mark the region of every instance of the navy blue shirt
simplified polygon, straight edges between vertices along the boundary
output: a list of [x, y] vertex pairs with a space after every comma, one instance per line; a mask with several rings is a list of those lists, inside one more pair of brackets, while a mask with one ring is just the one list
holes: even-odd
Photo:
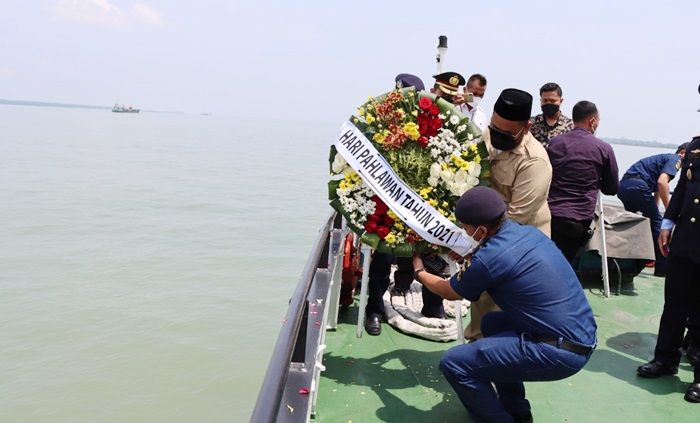
[[548, 196], [548, 203], [552, 216], [582, 221], [593, 219], [599, 190], [608, 195], [615, 195], [619, 189], [618, 168], [615, 155], [611, 146], [584, 129], [576, 127], [570, 132], [554, 137], [550, 142], [547, 150], [552, 168], [552, 179]]
[[474, 253], [471, 264], [462, 274], [459, 280], [455, 274], [450, 281], [452, 288], [463, 297], [472, 301], [477, 300], [483, 291], [487, 291], [498, 306], [516, 322], [518, 331], [559, 337], [591, 347], [596, 341], [596, 325], [592, 311], [579, 282], [571, 266], [554, 243], [536, 228], [507, 220], [496, 234], [491, 237]]
[[637, 177], [645, 182], [652, 192], [657, 192], [657, 181], [662, 172], [669, 175], [670, 179], [674, 178], [680, 166], [680, 156], [672, 153], [665, 153], [644, 158], [638, 161], [629, 168], [623, 177], [623, 179], [631, 177]]

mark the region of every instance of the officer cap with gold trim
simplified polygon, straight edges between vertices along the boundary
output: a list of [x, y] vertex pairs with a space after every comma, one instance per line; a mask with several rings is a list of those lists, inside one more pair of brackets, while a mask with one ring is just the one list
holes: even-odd
[[452, 95], [458, 95], [458, 87], [467, 83], [464, 77], [458, 73], [454, 72], [445, 72], [432, 76], [436, 79], [436, 84], [441, 90], [447, 94]]

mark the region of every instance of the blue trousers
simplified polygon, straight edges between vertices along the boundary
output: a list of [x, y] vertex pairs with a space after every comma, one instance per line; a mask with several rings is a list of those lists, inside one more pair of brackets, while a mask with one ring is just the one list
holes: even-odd
[[619, 190], [617, 196], [622, 202], [626, 210], [632, 212], [641, 212], [642, 215], [650, 219], [650, 223], [655, 254], [656, 265], [655, 266], [655, 273], [665, 274], [667, 267], [667, 260], [660, 252], [657, 241], [659, 236], [662, 218], [657, 205], [654, 199], [654, 193], [650, 191], [648, 185], [641, 179], [630, 178], [621, 180]]
[[528, 334], [516, 332], [514, 323], [505, 312], [491, 312], [484, 316], [482, 322], [482, 332], [485, 337], [475, 342], [454, 347], [448, 350], [441, 359], [440, 368], [475, 422], [512, 422], [511, 413], [522, 413], [530, 410], [530, 404], [525, 398], [524, 381], [548, 381], [564, 379], [578, 372], [587, 362], [590, 356], [582, 356], [547, 344], [534, 341]]

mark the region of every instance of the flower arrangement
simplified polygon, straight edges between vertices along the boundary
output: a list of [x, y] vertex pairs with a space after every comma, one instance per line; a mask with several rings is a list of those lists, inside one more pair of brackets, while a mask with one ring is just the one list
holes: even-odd
[[[471, 187], [488, 184], [490, 169], [485, 145], [481, 142], [479, 129], [453, 105], [426, 92], [417, 92], [411, 87], [390, 92], [369, 100], [360, 107], [350, 120], [374, 146], [401, 180], [441, 214], [455, 223], [454, 208], [456, 200]], [[408, 256], [427, 249], [440, 250], [438, 246], [428, 243], [405, 223], [381, 200], [337, 151], [335, 147], [331, 147], [330, 162], [331, 179], [329, 183], [329, 198], [332, 206], [345, 217], [351, 229], [362, 237], [363, 241], [379, 251], [401, 256]]]

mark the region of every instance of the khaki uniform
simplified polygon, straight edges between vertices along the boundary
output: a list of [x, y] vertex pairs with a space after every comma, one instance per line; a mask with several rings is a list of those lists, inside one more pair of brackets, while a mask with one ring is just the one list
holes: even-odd
[[[552, 175], [552, 169], [546, 149], [528, 132], [519, 146], [510, 151], [499, 151], [491, 146], [489, 133], [487, 129], [482, 136], [488, 148], [491, 162], [491, 183], [493, 188], [503, 195], [508, 205], [507, 216], [518, 223], [530, 225], [536, 227], [549, 237], [551, 236], [551, 216], [547, 201], [548, 193]], [[470, 309], [471, 320], [465, 331], [465, 338], [472, 340], [480, 339], [483, 335], [480, 328], [483, 315], [489, 312], [500, 310], [488, 293], [484, 292], [477, 302], [472, 302]]]

